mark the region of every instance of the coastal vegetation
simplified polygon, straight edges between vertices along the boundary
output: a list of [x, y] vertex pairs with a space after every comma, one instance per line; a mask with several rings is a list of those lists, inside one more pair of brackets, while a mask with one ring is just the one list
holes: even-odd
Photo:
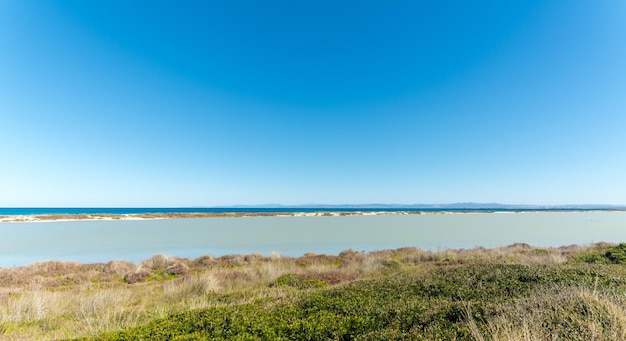
[[599, 244], [553, 248], [537, 248], [523, 243], [492, 249], [482, 248], [434, 251], [406, 248], [365, 253], [351, 250], [335, 255], [308, 254], [295, 258], [278, 255], [231, 255], [217, 258], [207, 255], [192, 260], [157, 255], [138, 264], [123, 261], [95, 264], [50, 261], [22, 267], [0, 269], [0, 340], [49, 339], [125, 340], [129, 339], [300, 340], [556, 340], [626, 340], [626, 244]]

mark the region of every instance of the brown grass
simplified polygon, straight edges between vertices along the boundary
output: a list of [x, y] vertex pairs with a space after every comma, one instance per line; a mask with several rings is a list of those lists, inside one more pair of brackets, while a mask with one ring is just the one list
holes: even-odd
[[562, 286], [556, 286], [552, 288], [542, 290], [520, 301], [513, 307], [502, 307], [502, 313], [490, 319], [487, 323], [488, 330], [481, 332], [472, 317], [470, 308], [467, 315], [470, 319], [470, 328], [476, 340], [557, 340], [559, 335], [566, 335], [568, 339], [585, 340], [626, 340], [626, 298], [623, 294], [609, 293], [599, 293], [582, 287]]

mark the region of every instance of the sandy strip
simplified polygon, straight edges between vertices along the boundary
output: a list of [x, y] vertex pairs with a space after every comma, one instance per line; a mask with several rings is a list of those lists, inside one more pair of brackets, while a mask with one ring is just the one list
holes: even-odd
[[626, 211], [624, 210], [583, 210], [579, 209], [567, 210], [466, 210], [444, 211], [421, 211], [417, 210], [397, 211], [328, 211], [306, 212], [200, 212], [178, 213], [154, 213], [132, 214], [53, 214], [31, 215], [8, 215], [0, 216], [0, 223], [58, 222], [65, 221], [140, 220], [175, 219], [198, 218], [232, 218], [255, 217], [330, 217], [353, 216], [410, 215], [436, 215], [459, 214], [492, 214], [496, 213], [500, 214], [527, 213], [551, 213], [582, 212], [601, 211], [605, 212], [612, 211]]
[[185, 213], [158, 213], [136, 214], [53, 214], [31, 215], [10, 215], [0, 216], [0, 223], [15, 223], [73, 221], [124, 220], [144, 220], [167, 219], [195, 218], [256, 217], [306, 217], [327, 216], [331, 217], [346, 216], [365, 216], [388, 215], [422, 214], [424, 212], [400, 211], [367, 211], [363, 212], [359, 211], [341, 211], [335, 212], [321, 211], [319, 212], [207, 212]]
[[131, 215], [92, 215], [78, 214], [74, 215], [62, 214], [50, 214], [48, 215], [12, 215], [0, 216], [0, 223], [18, 223], [43, 222], [77, 221], [78, 220], [82, 221], [111, 220], [144, 220], [165, 219], [162, 217], [143, 217]]

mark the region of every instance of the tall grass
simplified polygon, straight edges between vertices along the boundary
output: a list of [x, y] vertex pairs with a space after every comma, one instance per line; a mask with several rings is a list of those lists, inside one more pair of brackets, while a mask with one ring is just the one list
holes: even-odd
[[[612, 292], [597, 292], [586, 287], [574, 286], [569, 285], [544, 288], [530, 296], [522, 299], [515, 306], [501, 306], [502, 312], [496, 316], [488, 320], [483, 332], [479, 331], [477, 327], [472, 329], [473, 334], [477, 340], [621, 340], [626, 339], [626, 298], [623, 293], [619, 294]], [[476, 323], [470, 319], [470, 325]]]
[[192, 299], [203, 296], [212, 292], [217, 292], [220, 288], [219, 281], [213, 273], [209, 272], [185, 277], [171, 281], [163, 285], [163, 292], [167, 300], [174, 301], [181, 301], [187, 299]]

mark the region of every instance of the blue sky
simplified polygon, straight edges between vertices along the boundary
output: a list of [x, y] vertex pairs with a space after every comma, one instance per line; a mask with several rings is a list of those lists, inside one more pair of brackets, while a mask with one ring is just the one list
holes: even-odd
[[0, 206], [213, 206], [240, 204], [290, 204], [499, 202], [513, 204], [626, 204], [626, 2], [615, 0], [545, 1], [365, 1], [50, 1], [0, 0]]

